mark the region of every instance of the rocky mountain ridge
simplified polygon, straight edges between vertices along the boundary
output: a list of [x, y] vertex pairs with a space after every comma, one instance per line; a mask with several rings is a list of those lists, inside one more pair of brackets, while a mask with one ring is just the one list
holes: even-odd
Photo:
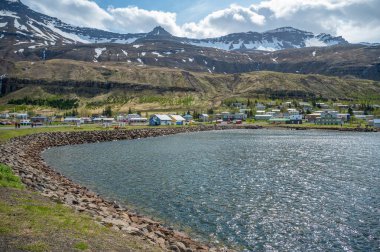
[[290, 27], [285, 27], [276, 29], [261, 33], [256, 32], [236, 33], [216, 38], [201, 39], [197, 39], [178, 37], [172, 35], [161, 27], [154, 28], [151, 32], [134, 34], [121, 34], [90, 28], [78, 27], [67, 24], [56, 18], [39, 13], [31, 9], [17, 0], [4, 0], [0, 5], [0, 23], [1, 39], [0, 43], [10, 37], [16, 40], [15, 44], [20, 43], [25, 44], [30, 48], [82, 43], [84, 44], [99, 43], [106, 43], [129, 44], [136, 42], [140, 43], [153, 40], [161, 40], [174, 41], [180, 43], [203, 47], [208, 47], [226, 50], [240, 50], [251, 49], [271, 51], [294, 48], [301, 48], [315, 46], [345, 45], [349, 43], [341, 37], [334, 37], [328, 34], [322, 34], [316, 35], [310, 32], [300, 30]]

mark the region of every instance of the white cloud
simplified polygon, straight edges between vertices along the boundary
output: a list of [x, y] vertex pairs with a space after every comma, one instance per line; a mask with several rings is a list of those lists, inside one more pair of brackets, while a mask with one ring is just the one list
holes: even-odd
[[108, 11], [114, 18], [112, 22], [108, 24], [110, 28], [111, 27], [115, 27], [114, 31], [115, 30], [121, 32], [132, 32], [130, 33], [146, 32], [152, 30], [154, 27], [159, 25], [164, 27], [165, 29], [174, 34], [181, 34], [181, 29], [176, 23], [176, 13], [157, 11], [150, 11], [138, 8], [139, 7], [114, 8], [110, 7]]
[[148, 32], [159, 24], [173, 34], [179, 36], [185, 36], [202, 38], [220, 36], [235, 32], [264, 31], [280, 27], [289, 26], [317, 33], [329, 33], [336, 36], [342, 36], [351, 42], [380, 42], [380, 19], [379, 14], [380, 0], [262, 0], [258, 3], [246, 7], [233, 4], [227, 8], [212, 12], [200, 20], [186, 23], [182, 25], [178, 24], [176, 13], [160, 11], [150, 11], [131, 6], [123, 8], [115, 8], [111, 7], [106, 10], [99, 7], [96, 3], [89, 0], [66, 0], [54, 1], [53, 5], [50, 0], [23, 0], [24, 3], [45, 14], [57, 17], [68, 23], [98, 28], [123, 33]]
[[61, 0], [57, 1], [45, 0], [22, 0], [23, 3], [27, 5], [31, 8], [35, 10], [51, 16], [56, 17], [60, 19], [65, 22], [79, 26], [89, 27], [101, 29], [107, 29], [106, 23], [109, 23], [113, 21], [113, 17], [105, 10], [101, 8], [94, 2], [86, 0]]
[[253, 11], [249, 8], [244, 7], [236, 5], [231, 5], [230, 7], [225, 9], [216, 11], [210, 14], [203, 19], [197, 23], [193, 22], [184, 24], [182, 28], [185, 35], [193, 37], [211, 37], [224, 35], [230, 33], [239, 32], [243, 32], [251, 30], [256, 28], [261, 27], [265, 24], [265, 16], [259, 14]]

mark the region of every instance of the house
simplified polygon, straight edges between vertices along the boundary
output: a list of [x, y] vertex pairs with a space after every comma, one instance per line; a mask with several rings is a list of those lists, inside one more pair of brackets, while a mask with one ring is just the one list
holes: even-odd
[[93, 118], [93, 120], [91, 120], [95, 123], [103, 123], [110, 124], [114, 122], [115, 120], [114, 118], [98, 117], [97, 118]]
[[358, 115], [364, 115], [364, 111], [353, 111], [353, 115], [356, 117]]
[[300, 107], [305, 111], [309, 110], [310, 111], [311, 111], [313, 107], [310, 103], [306, 102], [299, 102]]
[[2, 113], [1, 115], [0, 113], [0, 118], [3, 119], [7, 119], [11, 116], [7, 113]]
[[350, 114], [342, 113], [344, 114], [340, 113], [336, 115], [338, 116], [337, 117], [342, 119], [344, 122], [348, 122], [350, 119]]
[[148, 120], [147, 118], [143, 117], [131, 117], [133, 118], [129, 118], [128, 121], [129, 124], [146, 124]]
[[153, 126], [164, 125], [171, 125], [172, 119], [167, 115], [159, 114], [155, 114], [151, 116], [149, 120], [149, 125]]
[[329, 107], [330, 106], [324, 103], [316, 103], [316, 106], [323, 109], [328, 109]]
[[234, 118], [233, 114], [232, 114], [229, 112], [222, 112], [221, 115], [221, 119], [224, 121], [232, 121]]
[[76, 123], [74, 124], [84, 123], [84, 120], [80, 119], [82, 118], [71, 117], [68, 117], [64, 118], [64, 123]]
[[256, 106], [256, 110], [265, 110], [266, 108], [266, 106], [260, 103], [257, 103]]
[[138, 114], [128, 114], [127, 117], [128, 121], [129, 120], [132, 118], [140, 118], [142, 117]]
[[251, 109], [244, 108], [246, 109], [239, 109], [239, 112], [242, 113], [249, 114], [247, 113], [251, 112]]
[[291, 109], [287, 109], [289, 115], [299, 115], [299, 111], [297, 109], [289, 108]]
[[302, 124], [302, 115], [298, 114], [293, 114], [288, 117], [289, 119], [290, 120], [285, 123], [289, 124]]
[[285, 107], [291, 107], [292, 103], [291, 101], [287, 101], [289, 102], [284, 102], [282, 105]]
[[182, 117], [185, 118], [186, 122], [190, 122], [193, 118], [194, 117], [189, 114], [187, 114]]
[[266, 111], [264, 110], [257, 110], [256, 113], [256, 115], [262, 115], [266, 113]]
[[184, 125], [186, 121], [186, 119], [179, 115], [169, 115], [169, 116], [172, 120], [171, 119], [172, 123], [172, 124], [177, 125]]
[[311, 113], [313, 114], [309, 114], [305, 115], [305, 119], [309, 122], [315, 122], [317, 118], [321, 116], [321, 113]]
[[233, 120], [246, 120], [247, 118], [247, 114], [243, 113], [235, 113], [233, 116]]
[[376, 128], [380, 128], [380, 119], [374, 119], [373, 122], [373, 126]]
[[34, 116], [36, 117], [32, 117], [30, 118], [31, 122], [32, 123], [37, 124], [41, 124], [48, 123], [49, 119], [48, 121], [48, 117], [44, 116]]
[[201, 121], [205, 122], [209, 121], [209, 115], [207, 114], [201, 114], [200, 113], [199, 118]]
[[265, 115], [260, 114], [256, 114], [254, 118], [256, 119], [254, 120], [268, 120], [272, 118], [272, 114], [263, 114]]
[[374, 119], [374, 115], [355, 115], [354, 117], [357, 119], [365, 120], [366, 121]]
[[339, 125], [343, 123], [343, 119], [342, 118], [338, 118], [338, 114], [330, 111], [325, 111], [321, 113], [320, 117], [317, 117], [315, 121], [315, 124], [326, 125]]
[[92, 123], [92, 119], [89, 117], [83, 117], [81, 118], [83, 121], [83, 123], [88, 124]]

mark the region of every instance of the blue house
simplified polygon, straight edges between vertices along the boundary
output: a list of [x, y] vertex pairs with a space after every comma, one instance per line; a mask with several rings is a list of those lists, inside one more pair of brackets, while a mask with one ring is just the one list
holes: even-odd
[[164, 125], [171, 125], [171, 123], [172, 119], [167, 115], [157, 114], [155, 114], [151, 116], [149, 120], [149, 125], [153, 126]]
[[194, 117], [189, 114], [184, 115], [183, 118], [187, 121], [185, 122], [190, 122], [193, 118]]

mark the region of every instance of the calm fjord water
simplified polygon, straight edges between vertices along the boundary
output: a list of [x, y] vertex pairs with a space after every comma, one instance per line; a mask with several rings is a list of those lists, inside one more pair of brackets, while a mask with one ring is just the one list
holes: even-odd
[[230, 130], [193, 133], [145, 139], [59, 147], [44, 151], [43, 156], [49, 164], [73, 180], [92, 189], [101, 195], [133, 205], [140, 212], [155, 216], [169, 223], [189, 227], [198, 234], [229, 244], [237, 245], [243, 250], [268, 251], [379, 251], [380, 244], [380, 134], [324, 131], [254, 130]]

